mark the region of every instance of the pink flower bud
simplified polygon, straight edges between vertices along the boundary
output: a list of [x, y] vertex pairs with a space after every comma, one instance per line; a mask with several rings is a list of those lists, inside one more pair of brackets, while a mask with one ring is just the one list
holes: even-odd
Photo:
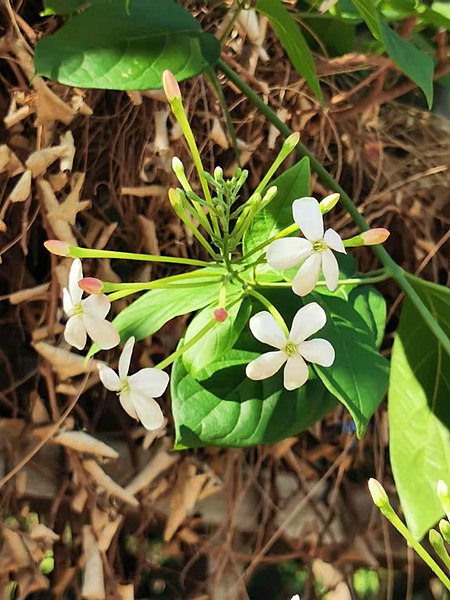
[[376, 228], [363, 232], [361, 235], [364, 245], [368, 246], [373, 245], [381, 244], [386, 241], [390, 234], [388, 230], [384, 228]]
[[102, 293], [103, 289], [103, 282], [97, 278], [91, 277], [85, 277], [78, 281], [78, 286], [84, 291], [90, 294], [98, 295]]
[[59, 240], [47, 240], [44, 244], [45, 248], [51, 253], [56, 255], [65, 257], [70, 256], [70, 248], [69, 244]]
[[218, 308], [214, 310], [214, 320], [218, 322], [223, 322], [227, 319], [228, 315], [227, 311], [223, 308]]
[[163, 73], [162, 78], [163, 85], [164, 91], [169, 102], [177, 98], [181, 98], [181, 94], [179, 86], [172, 72], [166, 69]]

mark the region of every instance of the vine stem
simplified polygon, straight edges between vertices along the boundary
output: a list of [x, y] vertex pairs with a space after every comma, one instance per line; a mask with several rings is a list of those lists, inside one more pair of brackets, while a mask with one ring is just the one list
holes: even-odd
[[[359, 285], [370, 284], [380, 282], [390, 278], [392, 276], [387, 273], [367, 277], [355, 278], [343, 279], [338, 281], [338, 286], [345, 285]], [[276, 288], [291, 287], [293, 282], [273, 282], [261, 283], [256, 280], [255, 285], [260, 288]], [[327, 282], [323, 281], [318, 281], [316, 285], [319, 286], [325, 286]]]
[[[373, 246], [373, 250], [387, 271], [418, 311], [429, 328], [439, 341], [447, 355], [450, 356], [450, 340], [445, 333], [415, 290], [409, 281], [403, 269], [396, 263], [382, 246]], [[299, 142], [296, 149], [299, 156], [308, 158], [313, 169], [325, 185], [335, 192], [339, 193], [343, 204], [355, 222], [362, 231], [368, 230], [369, 226], [349, 196], [345, 191], [306, 147]], [[237, 73], [226, 64], [223, 60], [219, 59], [217, 66], [241, 91], [282, 135], [286, 138], [293, 133], [291, 129], [277, 117], [276, 113], [239, 77]]]

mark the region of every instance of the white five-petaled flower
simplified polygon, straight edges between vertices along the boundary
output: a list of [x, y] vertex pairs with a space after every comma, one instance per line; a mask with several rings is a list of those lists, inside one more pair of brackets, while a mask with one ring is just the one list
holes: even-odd
[[292, 207], [294, 221], [299, 227], [305, 238], [289, 237], [274, 241], [268, 246], [266, 255], [268, 264], [273, 268], [282, 270], [296, 266], [299, 262], [304, 261], [297, 273], [292, 283], [292, 289], [298, 296], [304, 296], [312, 292], [319, 278], [320, 270], [322, 270], [328, 288], [331, 292], [337, 288], [339, 275], [339, 267], [332, 250], [342, 253], [346, 253], [342, 240], [338, 233], [330, 228], [324, 232], [323, 218], [318, 201], [311, 197], [305, 197], [294, 201]]
[[68, 288], [63, 288], [63, 304], [64, 310], [68, 317], [64, 333], [65, 341], [80, 350], [85, 347], [88, 335], [101, 349], [109, 349], [119, 344], [120, 338], [118, 333], [112, 324], [105, 319], [111, 305], [107, 297], [103, 294], [90, 296], [82, 300], [83, 292], [77, 283], [83, 278], [82, 265], [80, 259], [74, 259], [69, 272]]
[[327, 340], [321, 339], [305, 340], [322, 328], [326, 322], [326, 312], [316, 303], [309, 303], [298, 310], [293, 320], [289, 336], [286, 336], [282, 328], [268, 311], [263, 311], [256, 314], [249, 321], [250, 328], [254, 336], [260, 341], [277, 348], [277, 351], [267, 352], [248, 364], [245, 372], [249, 378], [255, 380], [261, 380], [272, 376], [286, 363], [284, 370], [284, 387], [288, 390], [293, 390], [302, 386], [308, 380], [308, 367], [305, 360], [328, 368], [333, 364], [335, 356], [334, 348]]
[[123, 348], [118, 365], [118, 374], [111, 368], [103, 364], [98, 365], [100, 378], [105, 388], [118, 394], [122, 407], [133, 419], [140, 420], [146, 429], [153, 430], [159, 429], [164, 423], [164, 417], [159, 404], [153, 399], [162, 395], [166, 389], [169, 382], [169, 377], [167, 373], [157, 368], [144, 368], [132, 375], [128, 376], [128, 372], [135, 341], [135, 337], [130, 337]]

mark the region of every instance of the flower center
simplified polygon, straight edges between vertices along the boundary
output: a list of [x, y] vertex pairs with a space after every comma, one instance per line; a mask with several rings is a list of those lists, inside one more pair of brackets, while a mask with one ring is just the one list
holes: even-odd
[[314, 252], [322, 252], [328, 248], [328, 247], [324, 241], [322, 240], [318, 240], [312, 243], [312, 247]]
[[287, 356], [291, 358], [292, 357], [296, 356], [298, 354], [297, 345], [291, 342], [289, 342], [284, 348], [283, 350]]
[[72, 315], [75, 316], [80, 316], [82, 315], [84, 311], [83, 312], [82, 302], [79, 302], [79, 303], [73, 306], [72, 309]]
[[128, 378], [123, 379], [125, 380], [121, 380], [121, 387], [117, 390], [116, 395], [119, 395], [124, 392], [129, 392], [130, 390], [130, 386], [128, 380]]

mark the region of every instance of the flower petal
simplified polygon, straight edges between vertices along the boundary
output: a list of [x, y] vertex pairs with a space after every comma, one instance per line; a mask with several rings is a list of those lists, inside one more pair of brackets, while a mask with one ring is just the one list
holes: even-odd
[[268, 246], [266, 254], [267, 263], [274, 269], [287, 269], [293, 267], [312, 254], [312, 245], [309, 240], [302, 238], [292, 238], [288, 237], [274, 241]]
[[138, 420], [138, 416], [135, 409], [130, 397], [130, 391], [124, 391], [120, 393], [119, 398], [121, 404], [123, 408], [131, 418]]
[[165, 391], [169, 382], [169, 376], [164, 370], [153, 368], [144, 368], [129, 377], [128, 381], [132, 392], [135, 391], [140, 394], [151, 397], [160, 397]]
[[296, 357], [289, 358], [284, 369], [284, 387], [288, 390], [292, 390], [300, 388], [308, 379], [309, 374], [307, 365], [301, 356], [294, 356]]
[[93, 317], [85, 313], [82, 318], [86, 331], [93, 341], [101, 348], [105, 350], [110, 349], [118, 345], [120, 341], [120, 336], [112, 324], [106, 320]]
[[152, 430], [159, 429], [164, 423], [164, 416], [158, 403], [152, 398], [145, 397], [138, 393], [131, 391], [130, 394], [130, 400], [136, 412], [139, 419], [147, 430]]
[[313, 242], [322, 239], [324, 234], [323, 217], [319, 206], [319, 202], [313, 197], [305, 197], [294, 201], [292, 206], [293, 216], [294, 220], [299, 227], [304, 236], [309, 240]]
[[84, 325], [83, 320], [81, 316], [76, 315], [69, 318], [66, 324], [64, 332], [64, 338], [68, 344], [80, 350], [84, 348], [86, 344], [86, 329]]
[[292, 288], [295, 293], [300, 296], [305, 296], [314, 290], [319, 277], [322, 259], [321, 258], [321, 253], [314, 253], [305, 261], [298, 271], [292, 283]]
[[318, 331], [326, 324], [326, 314], [323, 308], [315, 301], [304, 306], [298, 310], [293, 320], [289, 338], [290, 341], [299, 346], [299, 344]]
[[70, 293], [67, 288], [63, 288], [62, 292], [63, 298], [63, 309], [67, 316], [72, 316], [73, 308], [73, 304], [72, 299]]
[[328, 228], [324, 235], [324, 240], [327, 245], [332, 249], [338, 252], [346, 254], [346, 251], [341, 237], [336, 231], [331, 228]]
[[305, 360], [319, 365], [327, 368], [333, 364], [335, 357], [335, 352], [333, 347], [329, 341], [320, 338], [302, 342], [298, 347], [299, 352]]
[[253, 380], [262, 380], [270, 377], [278, 371], [287, 359], [287, 355], [281, 351], [275, 351], [263, 354], [248, 364], [246, 368], [246, 376]]
[[118, 371], [121, 381], [127, 377], [130, 365], [132, 353], [134, 348], [135, 340], [134, 336], [131, 336], [125, 344], [120, 356], [118, 364]]
[[255, 338], [261, 342], [279, 349], [283, 349], [287, 342], [286, 336], [281, 327], [276, 321], [274, 317], [267, 311], [262, 311], [252, 316], [249, 322], [250, 329]]
[[120, 379], [114, 370], [108, 366], [99, 363], [98, 367], [100, 380], [106, 389], [111, 391], [115, 391], [119, 390], [122, 384]]
[[336, 258], [331, 250], [327, 249], [322, 252], [322, 269], [327, 286], [330, 291], [334, 291], [338, 287], [339, 273], [339, 268], [338, 263]]
[[89, 295], [86, 299], [82, 301], [83, 312], [88, 315], [95, 318], [104, 319], [110, 310], [111, 304], [107, 296], [103, 294], [97, 295]]
[[77, 283], [83, 278], [82, 264], [79, 258], [74, 259], [70, 268], [68, 282], [68, 290], [70, 294], [73, 306], [79, 303], [81, 299], [83, 292]]

